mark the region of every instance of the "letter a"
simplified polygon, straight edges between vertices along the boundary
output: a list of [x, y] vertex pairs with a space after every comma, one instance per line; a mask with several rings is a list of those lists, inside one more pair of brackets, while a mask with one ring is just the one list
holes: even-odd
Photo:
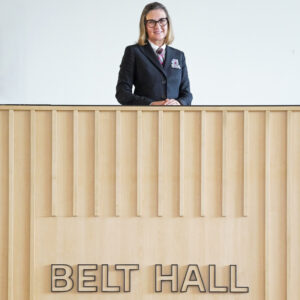
[[[206, 291], [205, 287], [198, 265], [188, 265], [188, 266], [183, 283], [181, 288], [181, 292], [187, 292], [189, 286], [194, 286], [198, 287], [198, 288], [201, 293], [205, 293]], [[194, 277], [194, 279], [191, 278]]]

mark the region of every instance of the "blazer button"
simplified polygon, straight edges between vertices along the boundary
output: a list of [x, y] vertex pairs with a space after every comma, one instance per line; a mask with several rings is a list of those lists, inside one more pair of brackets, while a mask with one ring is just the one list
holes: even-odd
[[162, 95], [161, 99], [163, 100], [166, 99], [166, 95]]
[[166, 80], [164, 78], [162, 81], [162, 84], [166, 85], [164, 84], [166, 84]]

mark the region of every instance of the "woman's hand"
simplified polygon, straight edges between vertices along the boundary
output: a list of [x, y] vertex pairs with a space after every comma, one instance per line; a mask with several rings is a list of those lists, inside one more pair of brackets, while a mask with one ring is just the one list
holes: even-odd
[[166, 100], [161, 100], [163, 101], [154, 101], [149, 105], [165, 105]]
[[162, 105], [181, 105], [180, 102], [176, 101], [178, 100], [172, 99], [166, 99], [164, 104]]
[[149, 105], [181, 105], [180, 102], [176, 101], [178, 100], [172, 99], [165, 99], [167, 100], [158, 101], [154, 101]]

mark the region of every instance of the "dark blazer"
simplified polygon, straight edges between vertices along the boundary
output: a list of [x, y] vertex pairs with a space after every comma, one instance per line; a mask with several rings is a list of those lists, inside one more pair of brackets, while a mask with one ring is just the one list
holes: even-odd
[[[137, 44], [129, 46], [126, 49], [121, 63], [116, 91], [116, 97], [120, 104], [125, 105], [149, 105], [151, 102], [165, 100], [166, 98], [175, 99], [183, 105], [191, 105], [192, 98], [184, 53], [172, 47], [166, 46], [166, 51], [164, 65], [162, 66], [159, 61], [150, 44], [148, 42], [144, 47]], [[180, 68], [176, 68], [176, 62], [179, 63]], [[133, 84], [135, 88], [132, 94], [132, 88]]]

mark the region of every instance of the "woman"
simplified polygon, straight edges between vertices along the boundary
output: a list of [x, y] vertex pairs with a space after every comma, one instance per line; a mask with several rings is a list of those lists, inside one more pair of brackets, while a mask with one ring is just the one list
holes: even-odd
[[[124, 105], [191, 105], [192, 97], [191, 93], [184, 53], [174, 48], [168, 46], [174, 40], [173, 35], [171, 19], [165, 6], [157, 2], [153, 2], [145, 6], [140, 19], [140, 34], [138, 43], [127, 47], [124, 54], [120, 68], [118, 81], [116, 89], [116, 97], [119, 102]], [[133, 84], [135, 88], [134, 93], [132, 93], [132, 88]]]

